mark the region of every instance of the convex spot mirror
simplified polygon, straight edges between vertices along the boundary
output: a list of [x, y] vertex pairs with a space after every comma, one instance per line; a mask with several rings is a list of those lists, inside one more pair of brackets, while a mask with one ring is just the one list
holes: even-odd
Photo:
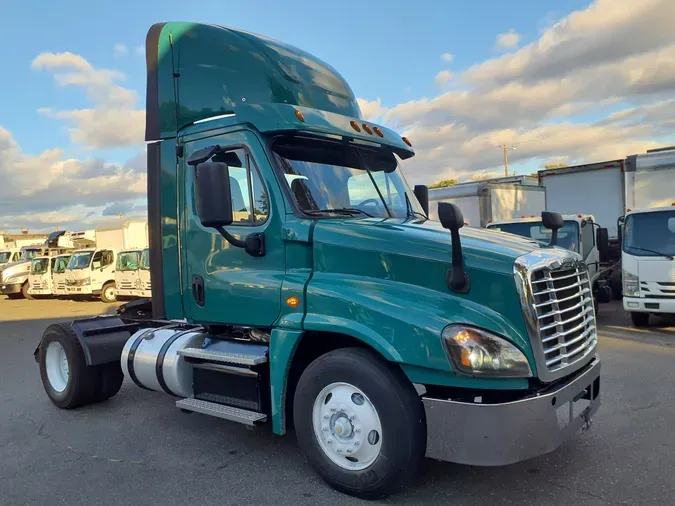
[[222, 162], [207, 162], [199, 163], [195, 168], [196, 205], [201, 224], [205, 227], [221, 227], [230, 225], [233, 221], [229, 169], [227, 164]]

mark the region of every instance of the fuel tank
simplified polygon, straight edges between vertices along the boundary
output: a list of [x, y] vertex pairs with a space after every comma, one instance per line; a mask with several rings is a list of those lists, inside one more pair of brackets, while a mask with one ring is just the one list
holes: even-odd
[[121, 357], [121, 366], [125, 376], [129, 377], [139, 386], [146, 389], [157, 391], [161, 391], [184, 398], [193, 396], [193, 380], [192, 365], [179, 355], [178, 351], [189, 347], [200, 348], [208, 335], [200, 329], [151, 328], [139, 330], [128, 339], [123, 349]]

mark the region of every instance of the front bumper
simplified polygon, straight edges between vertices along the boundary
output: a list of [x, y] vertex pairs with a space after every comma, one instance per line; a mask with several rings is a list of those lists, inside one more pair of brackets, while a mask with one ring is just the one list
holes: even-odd
[[52, 291], [49, 289], [44, 289], [40, 288], [40, 289], [29, 288], [28, 293], [32, 295], [52, 295]]
[[93, 291], [91, 285], [85, 285], [83, 286], [67, 286], [66, 289], [68, 295], [92, 295]]
[[435, 459], [477, 466], [500, 466], [515, 463], [551, 452], [575, 435], [590, 419], [600, 406], [599, 388], [600, 360], [595, 358], [581, 373], [562, 386], [516, 401], [497, 404], [484, 404], [461, 402], [423, 397], [427, 423], [427, 441], [426, 456]]
[[7, 295], [20, 293], [22, 288], [23, 282], [18, 283], [12, 283], [0, 284], [0, 295]]
[[675, 314], [675, 299], [666, 299], [629, 297], [623, 297], [623, 306], [624, 310], [631, 312], [662, 313], [668, 313]]

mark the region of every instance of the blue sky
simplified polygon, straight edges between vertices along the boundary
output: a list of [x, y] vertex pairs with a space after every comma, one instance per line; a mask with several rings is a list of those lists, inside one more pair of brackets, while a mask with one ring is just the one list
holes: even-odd
[[[154, 22], [175, 20], [200, 21], [240, 28], [265, 35], [302, 48], [330, 63], [345, 77], [360, 100], [365, 117], [405, 132], [414, 142], [418, 155], [404, 166], [412, 184], [452, 177], [464, 181], [478, 174], [498, 174], [503, 160], [497, 145], [504, 143], [518, 147], [511, 154], [511, 168], [519, 173], [533, 172], [548, 162], [581, 163], [622, 157], [675, 141], [675, 44], [672, 37], [673, 0], [614, 0], [502, 1], [379, 0], [332, 3], [294, 0], [204, 1], [143, 1], [89, 2], [81, 0], [42, 1], [36, 2], [4, 2], [0, 39], [5, 77], [0, 85], [0, 170], [0, 229], [28, 225], [42, 229], [57, 223], [87, 227], [117, 209], [142, 212], [144, 165], [142, 130], [145, 100], [145, 60], [138, 50], [144, 43], [147, 30]], [[112, 104], [101, 98], [114, 89], [138, 98]], [[65, 73], [72, 85], [59, 85]], [[68, 201], [63, 194], [79, 196]]]

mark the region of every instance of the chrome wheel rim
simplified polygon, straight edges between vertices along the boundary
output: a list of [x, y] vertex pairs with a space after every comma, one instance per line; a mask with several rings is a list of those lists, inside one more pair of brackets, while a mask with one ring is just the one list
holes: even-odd
[[45, 362], [47, 377], [52, 388], [57, 392], [63, 392], [66, 388], [68, 384], [69, 374], [69, 366], [66, 352], [62, 345], [58, 342], [52, 340], [47, 347], [45, 357]]

